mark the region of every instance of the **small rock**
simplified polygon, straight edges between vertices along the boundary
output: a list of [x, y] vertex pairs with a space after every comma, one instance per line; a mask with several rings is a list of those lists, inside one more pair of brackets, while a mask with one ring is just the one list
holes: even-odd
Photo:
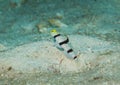
[[55, 19], [50, 19], [47, 21], [51, 24], [50, 25], [61, 28], [62, 27], [68, 27], [68, 26], [60, 21], [61, 20]]
[[58, 19], [63, 19], [63, 15], [60, 13], [56, 13], [56, 14], [55, 18]]
[[10, 67], [8, 67], [7, 71], [8, 69], [8, 71], [12, 70], [12, 69], [11, 65]]
[[46, 23], [40, 23], [36, 25], [36, 26], [38, 30], [38, 32], [43, 33], [43, 32], [47, 32], [47, 29], [48, 27]]

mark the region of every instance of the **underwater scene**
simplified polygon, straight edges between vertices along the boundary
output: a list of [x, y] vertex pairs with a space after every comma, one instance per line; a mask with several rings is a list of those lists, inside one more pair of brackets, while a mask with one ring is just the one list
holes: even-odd
[[120, 0], [0, 0], [0, 85], [120, 85]]

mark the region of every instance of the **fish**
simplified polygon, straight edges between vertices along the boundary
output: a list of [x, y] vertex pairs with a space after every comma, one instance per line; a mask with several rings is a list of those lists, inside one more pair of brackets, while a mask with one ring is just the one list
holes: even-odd
[[64, 51], [68, 58], [72, 59], [76, 59], [77, 57], [77, 56], [72, 48], [70, 44], [69, 38], [68, 37], [61, 34], [55, 29], [53, 29], [50, 31], [50, 35], [51, 34], [53, 38], [55, 43], [56, 43], [56, 47]]

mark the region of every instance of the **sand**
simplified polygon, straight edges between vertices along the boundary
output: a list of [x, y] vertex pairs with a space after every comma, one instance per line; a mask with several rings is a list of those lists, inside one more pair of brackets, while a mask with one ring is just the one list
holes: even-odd
[[[16, 76], [24, 74], [38, 74], [36, 73], [59, 74], [63, 75], [68, 74], [74, 74], [78, 73], [83, 74], [88, 71], [92, 71], [95, 70], [94, 76], [99, 76], [103, 78], [105, 76], [115, 79], [119, 79], [119, 77], [117, 78], [115, 77], [120, 76], [115, 74], [119, 70], [120, 70], [118, 63], [119, 62], [120, 62], [119, 58], [120, 56], [119, 54], [120, 50], [119, 45], [104, 41], [94, 38], [86, 36], [76, 35], [70, 35], [69, 37], [74, 50], [77, 54], [79, 52], [80, 54], [76, 60], [72, 60], [67, 58], [64, 53], [55, 47], [54, 42], [48, 41], [43, 41], [35, 42], [27, 44], [22, 45], [17, 47], [13, 49], [8, 50], [0, 53], [0, 64], [1, 62], [0, 71], [1, 78], [6, 76], [14, 78]], [[98, 70], [96, 69], [99, 68]], [[115, 82], [114, 80], [112, 81]]]
[[[11, 67], [14, 71], [23, 72], [33, 72], [31, 73], [38, 72], [58, 72], [62, 73], [73, 72], [81, 72], [86, 70], [87, 69], [92, 69], [96, 67], [96, 66], [100, 66], [106, 64], [111, 64], [113, 63], [115, 58], [120, 57], [119, 54], [119, 45], [115, 45], [112, 43], [104, 41], [90, 37], [86, 36], [76, 35], [69, 36], [69, 37], [74, 50], [76, 52], [76, 56], [79, 52], [78, 58], [76, 60], [68, 59], [64, 53], [55, 47], [54, 42], [47, 41], [43, 41], [35, 42], [19, 46], [13, 49], [5, 51], [0, 53], [0, 61], [2, 64], [1, 69], [3, 70], [9, 68], [7, 67]], [[5, 64], [5, 68], [4, 66]]]

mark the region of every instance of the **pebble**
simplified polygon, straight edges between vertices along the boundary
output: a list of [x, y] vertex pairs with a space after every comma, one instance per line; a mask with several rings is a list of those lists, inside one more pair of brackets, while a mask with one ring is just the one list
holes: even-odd
[[57, 19], [49, 19], [48, 21], [50, 24], [51, 25], [59, 28], [64, 27], [68, 27], [68, 26], [59, 20]]
[[45, 23], [40, 23], [36, 25], [36, 26], [38, 30], [38, 32], [42, 33], [47, 32], [48, 25]]

